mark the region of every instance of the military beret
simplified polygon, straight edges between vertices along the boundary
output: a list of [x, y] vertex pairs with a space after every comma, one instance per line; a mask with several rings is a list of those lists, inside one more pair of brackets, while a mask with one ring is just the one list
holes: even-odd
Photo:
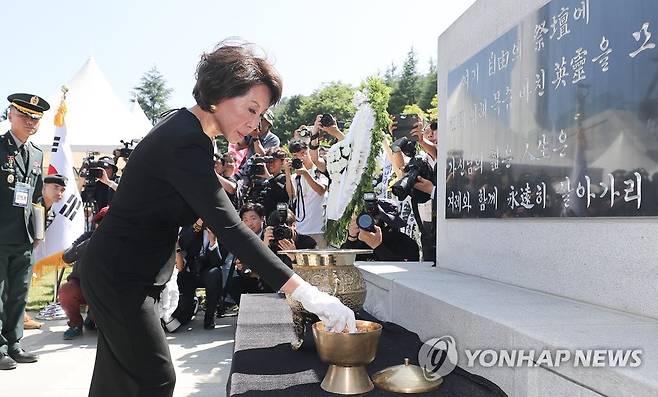
[[14, 108], [18, 111], [34, 119], [40, 119], [45, 111], [49, 110], [50, 106], [48, 102], [39, 96], [23, 93], [18, 93], [7, 96], [7, 99]]
[[57, 184], [61, 186], [66, 187], [67, 182], [67, 178], [65, 176], [58, 174], [52, 174], [44, 177], [43, 182], [46, 184], [50, 183], [55, 184]]

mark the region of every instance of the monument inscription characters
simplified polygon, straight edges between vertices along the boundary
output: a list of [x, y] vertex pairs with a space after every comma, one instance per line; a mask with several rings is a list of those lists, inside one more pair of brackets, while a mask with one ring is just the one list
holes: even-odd
[[445, 207], [447, 218], [658, 216], [658, 23], [658, 2], [651, 0], [630, 0], [622, 3], [599, 0], [553, 0], [527, 17], [448, 74], [447, 131], [440, 141], [447, 150]]

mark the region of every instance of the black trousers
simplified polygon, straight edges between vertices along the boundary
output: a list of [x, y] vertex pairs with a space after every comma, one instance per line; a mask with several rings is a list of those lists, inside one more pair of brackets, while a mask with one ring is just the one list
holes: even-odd
[[180, 295], [178, 305], [172, 316], [179, 320], [183, 324], [189, 322], [194, 314], [194, 300], [196, 288], [205, 288], [206, 292], [206, 308], [204, 321], [209, 322], [213, 320], [217, 309], [218, 303], [222, 294], [222, 269], [214, 266], [209, 268], [205, 268], [197, 275], [190, 272], [182, 272], [178, 274], [177, 281]]
[[25, 309], [30, 280], [32, 275], [32, 244], [13, 244], [9, 245], [1, 244], [0, 250], [0, 352], [5, 354], [12, 350], [16, 350], [23, 335], [23, 314]]
[[113, 396], [132, 397], [165, 397], [173, 395], [176, 377], [169, 350], [155, 305], [161, 288], [145, 286], [141, 284], [124, 280], [117, 280], [109, 265], [105, 269], [100, 263], [92, 265], [85, 264], [81, 269], [81, 286], [87, 300], [94, 313], [98, 331], [98, 342], [95, 365], [90, 388], [89, 396], [98, 397]]

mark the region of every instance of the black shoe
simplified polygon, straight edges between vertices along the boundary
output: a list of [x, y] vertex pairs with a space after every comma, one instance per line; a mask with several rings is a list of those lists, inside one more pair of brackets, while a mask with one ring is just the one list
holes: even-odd
[[12, 358], [7, 355], [0, 353], [0, 370], [7, 370], [14, 369], [17, 367], [17, 363]]
[[214, 321], [214, 319], [210, 318], [211, 319], [205, 318], [204, 321], [204, 329], [209, 330], [210, 330], [214, 329], [216, 325]]
[[83, 323], [85, 329], [89, 331], [92, 331], [96, 329], [96, 325], [94, 321], [93, 321], [88, 314]]
[[9, 355], [15, 362], [20, 363], [32, 363], [38, 361], [38, 355], [25, 351], [22, 347], [17, 350], [11, 351], [10, 350]]

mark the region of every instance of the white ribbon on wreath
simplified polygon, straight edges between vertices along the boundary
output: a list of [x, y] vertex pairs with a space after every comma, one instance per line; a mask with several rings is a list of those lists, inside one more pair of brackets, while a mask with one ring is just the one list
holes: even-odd
[[336, 143], [328, 150], [326, 158], [327, 168], [332, 182], [328, 191], [326, 213], [328, 219], [337, 220], [342, 217], [355, 192], [365, 170], [370, 152], [372, 141], [372, 132], [375, 125], [375, 112], [367, 101], [367, 94], [359, 91], [354, 94], [353, 102], [357, 110], [349, 129], [343, 140]]

